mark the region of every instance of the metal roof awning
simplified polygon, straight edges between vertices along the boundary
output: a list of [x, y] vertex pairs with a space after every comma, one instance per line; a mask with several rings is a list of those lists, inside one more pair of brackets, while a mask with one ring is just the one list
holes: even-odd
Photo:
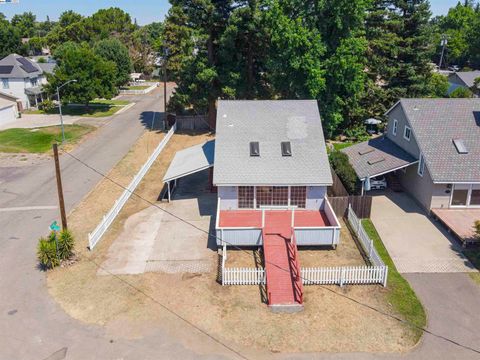
[[343, 152], [348, 155], [351, 164], [360, 180], [364, 180], [370, 178], [386, 174], [409, 166], [419, 161], [389, 139], [385, 137], [378, 138], [363, 142], [341, 150]]
[[214, 166], [214, 161], [215, 139], [177, 152], [166, 173], [163, 179], [163, 182], [169, 182], [204, 170]]

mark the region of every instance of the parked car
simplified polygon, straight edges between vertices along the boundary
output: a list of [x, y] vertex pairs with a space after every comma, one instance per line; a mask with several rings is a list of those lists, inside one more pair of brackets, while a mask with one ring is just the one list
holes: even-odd
[[373, 190], [382, 190], [387, 188], [387, 182], [385, 177], [383, 176], [377, 176], [379, 177], [375, 177], [370, 180], [370, 188]]

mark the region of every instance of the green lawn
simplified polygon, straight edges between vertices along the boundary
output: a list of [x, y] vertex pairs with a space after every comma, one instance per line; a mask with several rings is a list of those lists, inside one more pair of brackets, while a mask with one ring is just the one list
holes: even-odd
[[[44, 153], [49, 151], [53, 143], [57, 141], [61, 141], [61, 128], [58, 126], [53, 126], [51, 127], [47, 127], [35, 129], [11, 129], [0, 131], [0, 152], [15, 153]], [[83, 136], [92, 131], [94, 127], [82, 125], [65, 125], [65, 137], [67, 142], [74, 143], [80, 139]]]
[[340, 143], [333, 143], [333, 146], [336, 151], [339, 151], [345, 148], [352, 146], [355, 143], [353, 142], [342, 142]]
[[[63, 115], [69, 115], [87, 117], [105, 117], [110, 116], [114, 114], [122, 108], [122, 106], [102, 104], [101, 100], [90, 103], [93, 104], [88, 108], [84, 106], [73, 106], [68, 105], [66, 106], [62, 106], [62, 111]], [[23, 112], [26, 114], [59, 114], [58, 107], [53, 110], [46, 113], [44, 110], [29, 110]]]
[[135, 86], [127, 86], [126, 89], [129, 90], [144, 90], [150, 87], [151, 86], [141, 85], [143, 86], [137, 85]]
[[[388, 292], [388, 301], [392, 306], [395, 312], [399, 314], [401, 318], [417, 326], [422, 328], [426, 326], [426, 316], [425, 311], [420, 301], [407, 281], [398, 272], [391, 258], [373, 224], [368, 218], [362, 221], [365, 230], [373, 241], [376, 249], [383, 261], [388, 267], [388, 282], [387, 286]], [[422, 330], [412, 326], [416, 342], [422, 335]]]
[[[464, 250], [463, 253], [475, 267], [479, 270], [480, 270], [480, 249], [470, 249], [468, 250]], [[476, 283], [480, 285], [480, 275], [479, 271], [474, 273], [469, 273], [469, 275]]]
[[106, 100], [102, 99], [104, 100], [95, 100], [89, 104], [98, 105], [111, 105], [124, 106], [130, 104], [130, 101], [124, 100]]

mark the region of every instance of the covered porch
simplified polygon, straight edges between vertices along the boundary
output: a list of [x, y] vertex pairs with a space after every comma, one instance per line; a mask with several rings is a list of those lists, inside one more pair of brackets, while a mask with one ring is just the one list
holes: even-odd
[[25, 89], [25, 94], [27, 95], [28, 99], [29, 106], [32, 107], [38, 108], [38, 105], [44, 101], [43, 92], [44, 94], [44, 92], [41, 86], [35, 86], [37, 87], [33, 87]]
[[480, 220], [480, 207], [475, 209], [431, 209], [432, 213], [436, 219], [437, 219], [452, 233], [461, 241], [464, 246], [471, 244], [476, 244], [480, 243], [480, 239], [475, 236], [474, 227], [473, 229], [474, 222]]

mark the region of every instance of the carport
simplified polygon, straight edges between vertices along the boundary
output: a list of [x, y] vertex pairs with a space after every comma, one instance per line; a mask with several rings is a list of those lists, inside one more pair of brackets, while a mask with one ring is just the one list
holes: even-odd
[[419, 161], [389, 139], [383, 136], [340, 150], [348, 156], [351, 164], [362, 184], [362, 196], [365, 191], [370, 191], [370, 179], [400, 170], [417, 163]]
[[213, 167], [214, 163], [215, 140], [212, 140], [177, 152], [168, 169], [162, 181], [167, 184], [168, 201], [170, 202], [172, 193], [176, 186], [178, 180], [184, 177]]

